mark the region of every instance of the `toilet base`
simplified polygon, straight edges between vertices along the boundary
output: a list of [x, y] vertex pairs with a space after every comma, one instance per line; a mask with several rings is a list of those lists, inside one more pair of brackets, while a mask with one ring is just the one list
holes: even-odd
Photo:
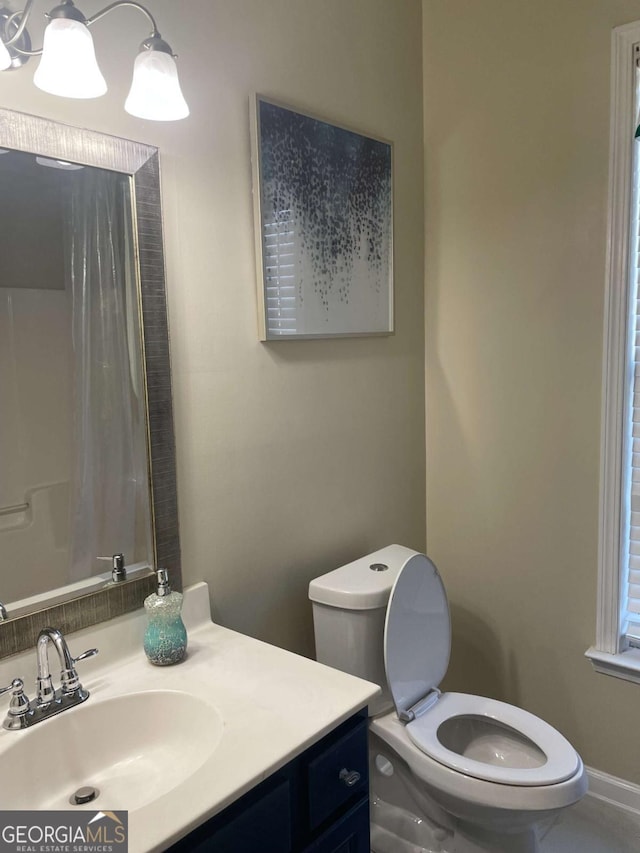
[[495, 833], [473, 827], [463, 827], [460, 823], [449, 831], [427, 819], [419, 817], [408, 810], [388, 803], [373, 795], [371, 805], [371, 853], [539, 853], [540, 848], [538, 835], [535, 829], [512, 834]]
[[541, 840], [552, 826], [559, 813], [539, 815], [540, 820], [525, 821], [523, 815], [519, 822], [490, 827], [462, 820], [444, 809], [430, 794], [426, 786], [414, 777], [410, 769], [401, 758], [389, 752], [378, 738], [370, 735], [372, 749], [370, 755], [371, 801], [371, 853], [539, 853]]
[[388, 803], [372, 794], [371, 803], [371, 849], [373, 853], [450, 853], [452, 833], [428, 819], [419, 817], [406, 808]]
[[474, 829], [473, 837], [467, 834], [461, 826], [454, 838], [454, 842], [450, 853], [539, 853], [540, 848], [538, 836], [535, 828], [522, 832], [505, 835]]

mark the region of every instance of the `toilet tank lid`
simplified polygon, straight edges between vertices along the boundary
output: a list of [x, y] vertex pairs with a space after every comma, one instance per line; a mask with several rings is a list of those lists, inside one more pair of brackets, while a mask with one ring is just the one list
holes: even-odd
[[400, 545], [391, 545], [345, 565], [311, 581], [309, 587], [309, 599], [314, 602], [347, 610], [366, 610], [386, 607], [391, 589], [400, 570], [407, 561], [418, 552]]

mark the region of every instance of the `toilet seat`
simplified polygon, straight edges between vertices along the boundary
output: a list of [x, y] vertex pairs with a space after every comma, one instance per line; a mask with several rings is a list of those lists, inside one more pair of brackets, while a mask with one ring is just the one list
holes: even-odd
[[[531, 713], [506, 703], [484, 697], [455, 693], [444, 693], [435, 704], [420, 716], [406, 725], [406, 732], [413, 743], [427, 755], [442, 764], [467, 775], [488, 781], [517, 786], [539, 786], [552, 785], [566, 780], [574, 776], [579, 767], [580, 760], [574, 748], [557, 730]], [[509, 727], [518, 735], [524, 736], [543, 753], [546, 760], [538, 767], [510, 767], [478, 761], [447, 748], [439, 739], [439, 729], [443, 723], [458, 717], [485, 718], [489, 721]], [[495, 732], [499, 735], [499, 725]]]
[[408, 736], [406, 725], [400, 722], [394, 711], [372, 719], [369, 725], [371, 736], [370, 746], [372, 759], [381, 751], [379, 740], [391, 751], [385, 755], [393, 763], [393, 754], [406, 763], [416, 778], [418, 784], [423, 783], [428, 786], [430, 796], [445, 797], [450, 807], [452, 798], [465, 801], [472, 809], [477, 807], [484, 808], [489, 804], [492, 809], [509, 810], [521, 810], [538, 813], [561, 808], [574, 803], [584, 795], [587, 787], [587, 776], [579, 756], [577, 771], [573, 776], [563, 782], [552, 785], [532, 786], [501, 784], [477, 778], [457, 771], [432, 758], [416, 746]]
[[[468, 694], [440, 694], [438, 687], [447, 670], [450, 656], [451, 628], [446, 592], [435, 565], [424, 554], [414, 554], [402, 565], [392, 588], [385, 618], [384, 651], [386, 675], [398, 718], [406, 724], [406, 733], [415, 746], [440, 764], [478, 779], [514, 786], [547, 786], [566, 780], [577, 772], [581, 760], [569, 742], [551, 726], [534, 715], [507, 703]], [[439, 734], [440, 726], [456, 718], [482, 718], [496, 726], [488, 737], [499, 742], [501, 728], [511, 729], [516, 738], [526, 739], [543, 754], [540, 766], [508, 767], [475, 759], [446, 747]]]

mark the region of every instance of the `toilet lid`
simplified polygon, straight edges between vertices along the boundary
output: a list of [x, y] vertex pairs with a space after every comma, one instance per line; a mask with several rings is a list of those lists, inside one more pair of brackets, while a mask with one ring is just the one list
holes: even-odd
[[422, 554], [416, 554], [407, 560], [398, 574], [391, 592], [385, 620], [384, 643], [385, 671], [398, 717], [440, 684], [447, 670], [450, 656], [451, 630], [447, 596], [437, 569], [431, 560]]

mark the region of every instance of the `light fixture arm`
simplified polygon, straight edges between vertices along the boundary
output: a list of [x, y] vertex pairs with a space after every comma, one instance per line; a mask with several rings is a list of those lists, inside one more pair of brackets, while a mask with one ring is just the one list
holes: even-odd
[[153, 16], [145, 6], [132, 0], [116, 0], [90, 17], [86, 19], [86, 25], [90, 26], [116, 8], [126, 6], [133, 7], [145, 15], [151, 25], [152, 29], [151, 33], [140, 45], [141, 49], [156, 50], [169, 54], [175, 59], [177, 56], [172, 50], [168, 43], [162, 39], [155, 20]]
[[18, 11], [7, 17], [6, 26], [7, 32], [14, 23], [16, 18], [21, 18], [15, 32], [5, 43], [6, 46], [13, 46], [15, 42], [19, 40], [26, 26], [34, 0], [26, 0], [26, 2], [24, 10]]
[[160, 37], [156, 22], [153, 16], [145, 6], [132, 0], [116, 0], [98, 12], [86, 19], [86, 25], [90, 26], [116, 8], [126, 6], [132, 7], [137, 9], [146, 16], [152, 27], [151, 37]]
[[[71, 0], [64, 0], [46, 15], [47, 19], [62, 18], [70, 18], [80, 21], [89, 27], [117, 8], [126, 6], [134, 8], [141, 12], [147, 19], [151, 25], [152, 30], [148, 38], [142, 42], [141, 48], [159, 50], [175, 57], [169, 45], [162, 39], [155, 20], [151, 13], [145, 6], [132, 0], [116, 0], [91, 16], [87, 18], [76, 8]], [[30, 50], [17, 44], [25, 31], [31, 13], [34, 0], [26, 0], [25, 8], [12, 14], [5, 19], [5, 30], [8, 34], [12, 25], [19, 19], [16, 30], [8, 39], [4, 40], [5, 46], [10, 47], [17, 53], [26, 57], [42, 55], [42, 49], [36, 50]]]

